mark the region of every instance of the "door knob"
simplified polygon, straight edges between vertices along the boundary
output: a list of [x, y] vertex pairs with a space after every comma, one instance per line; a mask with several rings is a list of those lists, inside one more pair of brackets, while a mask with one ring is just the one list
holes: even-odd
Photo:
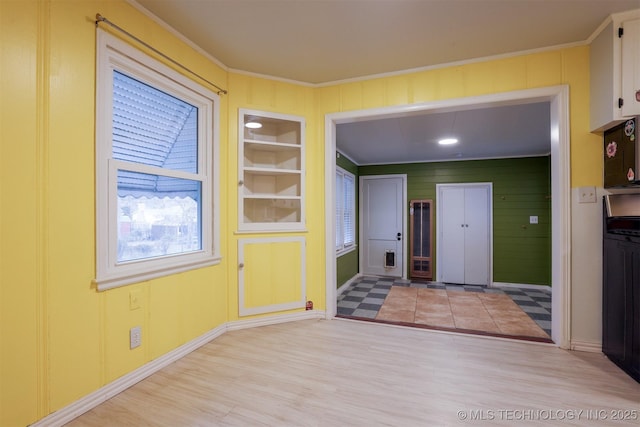
[[397, 240], [399, 241], [401, 240], [401, 236], [402, 236], [400, 232], [398, 232], [397, 235]]

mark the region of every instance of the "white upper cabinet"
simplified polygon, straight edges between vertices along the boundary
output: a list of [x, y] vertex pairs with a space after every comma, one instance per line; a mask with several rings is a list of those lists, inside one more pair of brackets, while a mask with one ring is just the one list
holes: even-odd
[[254, 231], [259, 232], [304, 230], [305, 225], [304, 210], [304, 137], [305, 121], [301, 117], [241, 109], [239, 113], [239, 227], [240, 231]]
[[626, 119], [640, 114], [640, 10], [611, 15], [611, 20], [605, 28], [595, 37], [590, 46], [590, 127], [593, 132], [603, 131]]
[[622, 111], [622, 116], [627, 117], [636, 116], [640, 115], [640, 19], [624, 22], [622, 41], [622, 96], [623, 100]]

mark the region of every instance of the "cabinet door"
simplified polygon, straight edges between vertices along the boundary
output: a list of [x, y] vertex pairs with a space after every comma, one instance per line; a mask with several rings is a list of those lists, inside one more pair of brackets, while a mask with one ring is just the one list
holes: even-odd
[[640, 115], [640, 19], [627, 21], [623, 23], [624, 34], [621, 40], [622, 42], [622, 96], [623, 102], [622, 111], [622, 115], [626, 117]]
[[624, 364], [630, 351], [628, 332], [629, 334], [630, 314], [628, 308], [629, 297], [628, 292], [628, 284], [632, 278], [631, 254], [624, 243], [618, 240], [604, 238], [603, 264], [603, 352], [613, 361], [618, 364]]
[[636, 380], [640, 382], [640, 245], [634, 243], [634, 250], [632, 256], [632, 278], [631, 282], [627, 284], [627, 288], [630, 294], [630, 302], [629, 307], [631, 315], [630, 326], [631, 330], [630, 335], [630, 339], [631, 343], [628, 347], [629, 363], [629, 372]]
[[635, 170], [636, 154], [635, 127], [637, 122], [632, 118], [604, 132], [604, 188], [624, 186], [629, 184], [629, 181], [640, 179], [639, 172]]
[[304, 237], [289, 237], [275, 238], [238, 239], [238, 253], [239, 315], [243, 316], [287, 310], [304, 308], [306, 293], [306, 245]]

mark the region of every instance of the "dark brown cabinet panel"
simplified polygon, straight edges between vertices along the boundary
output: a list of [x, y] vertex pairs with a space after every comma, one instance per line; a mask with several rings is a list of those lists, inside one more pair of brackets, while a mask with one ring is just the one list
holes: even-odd
[[635, 119], [630, 119], [609, 130], [604, 133], [604, 188], [628, 186], [635, 181], [640, 180], [639, 171], [636, 170], [636, 158], [637, 152], [636, 148], [637, 138], [636, 123]]
[[620, 235], [605, 234], [603, 246], [603, 353], [611, 360], [636, 380], [640, 382], [640, 238]]

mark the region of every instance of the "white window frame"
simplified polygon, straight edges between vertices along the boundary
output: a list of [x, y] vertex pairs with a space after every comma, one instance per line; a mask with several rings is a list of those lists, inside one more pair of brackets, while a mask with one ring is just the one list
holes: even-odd
[[[203, 267], [218, 264], [221, 258], [220, 249], [219, 124], [219, 96], [103, 30], [98, 29], [97, 43], [96, 98], [96, 277], [94, 281], [99, 291]], [[117, 160], [112, 159], [112, 120], [113, 74], [115, 69], [198, 107], [198, 170], [195, 177], [201, 184], [201, 250], [171, 255], [124, 262], [117, 262]], [[140, 164], [140, 171], [154, 173], [153, 168]], [[176, 171], [173, 175], [179, 177], [185, 174]], [[168, 171], [162, 168], [164, 174]]]
[[[356, 208], [355, 205], [355, 181], [355, 175], [340, 167], [336, 166], [336, 224], [336, 234], [340, 234], [340, 237], [336, 239], [336, 256], [340, 256], [350, 252], [356, 249], [355, 233], [356, 234], [355, 225]], [[344, 243], [345, 232], [344, 215], [345, 208], [351, 210], [351, 217], [352, 221], [351, 228], [353, 230], [354, 238], [353, 242], [348, 243]], [[350, 177], [353, 185], [352, 192], [353, 197], [349, 200], [349, 206], [345, 207], [344, 204], [344, 188], [346, 184], [344, 178], [345, 177]], [[342, 218], [342, 221], [338, 221], [338, 218]]]

